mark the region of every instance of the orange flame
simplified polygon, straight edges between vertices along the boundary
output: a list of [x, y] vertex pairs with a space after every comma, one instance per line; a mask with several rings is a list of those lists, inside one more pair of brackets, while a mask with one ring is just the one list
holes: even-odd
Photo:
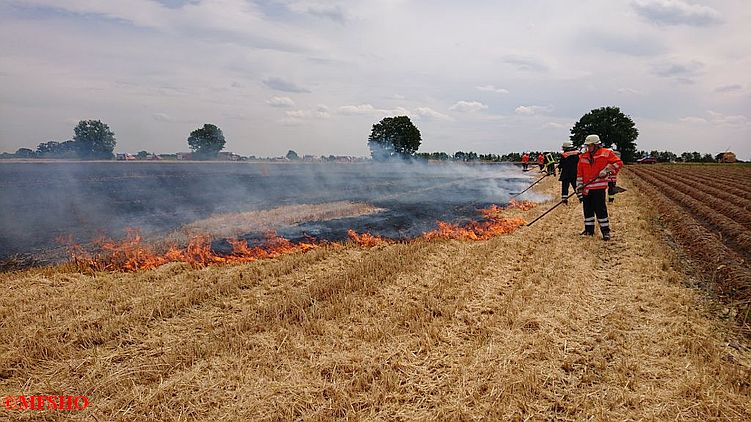
[[517, 201], [516, 199], [512, 199], [506, 208], [509, 209], [518, 209], [522, 211], [527, 211], [535, 207], [536, 205], [535, 203], [527, 200]]
[[[140, 232], [136, 229], [126, 229], [126, 238], [118, 242], [103, 238], [94, 241], [100, 252], [92, 256], [70, 238], [59, 238], [60, 243], [66, 244], [72, 260], [80, 270], [109, 271], [123, 271], [130, 272], [155, 268], [170, 262], [185, 262], [196, 268], [223, 263], [244, 263], [264, 259], [274, 258], [281, 255], [307, 251], [318, 248], [327, 242], [314, 241], [293, 243], [273, 232], [267, 233], [265, 241], [261, 245], [252, 247], [244, 239], [226, 239], [232, 248], [231, 254], [221, 255], [212, 250], [210, 237], [206, 235], [199, 235], [190, 239], [186, 247], [181, 249], [174, 245], [170, 246], [166, 252], [158, 253], [144, 243]], [[422, 235], [427, 240], [440, 238], [468, 240], [486, 240], [495, 236], [512, 232], [520, 226], [526, 224], [526, 220], [519, 218], [508, 218], [503, 215], [504, 210], [511, 208], [525, 211], [535, 206], [531, 201], [513, 201], [505, 208], [493, 205], [485, 209], [478, 210], [484, 217], [486, 221], [474, 221], [462, 226], [440, 221], [437, 222], [438, 228]], [[350, 229], [347, 233], [351, 241], [363, 247], [373, 247], [395, 242], [393, 240], [367, 233], [360, 234]]]
[[380, 236], [373, 235], [369, 233], [363, 233], [362, 235], [358, 235], [353, 229], [349, 229], [347, 233], [349, 238], [354, 242], [361, 246], [366, 247], [373, 247], [384, 244], [388, 244], [390, 241]]
[[503, 215], [503, 210], [511, 208], [518, 209], [525, 211], [534, 207], [534, 203], [527, 201], [516, 201], [512, 200], [506, 208], [500, 207], [494, 204], [487, 208], [478, 210], [487, 220], [478, 222], [474, 221], [462, 226], [439, 221], [437, 222], [438, 228], [423, 235], [424, 238], [429, 239], [441, 238], [467, 240], [486, 240], [498, 235], [510, 233], [520, 226], [526, 224], [525, 220], [521, 218], [508, 218]]
[[303, 252], [322, 246], [323, 242], [302, 242], [294, 244], [272, 232], [268, 233], [265, 241], [261, 246], [250, 247], [246, 241], [241, 239], [227, 239], [232, 248], [232, 253], [227, 255], [216, 254], [211, 248], [211, 240], [209, 236], [201, 235], [191, 238], [185, 248], [179, 248], [173, 245], [165, 253], [158, 253], [144, 243], [139, 231], [135, 229], [127, 229], [125, 239], [117, 242], [109, 239], [94, 241], [100, 252], [93, 256], [85, 253], [79, 245], [70, 244], [68, 248], [73, 261], [81, 270], [110, 271], [123, 271], [130, 272], [154, 268], [170, 262], [186, 262], [195, 268], [199, 268], [214, 264], [251, 262], [260, 259], [274, 258], [284, 254]]

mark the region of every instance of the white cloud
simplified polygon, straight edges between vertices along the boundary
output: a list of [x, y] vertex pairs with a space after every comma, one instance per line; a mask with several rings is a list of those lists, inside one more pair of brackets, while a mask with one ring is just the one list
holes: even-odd
[[450, 107], [449, 110], [453, 111], [462, 112], [476, 112], [488, 109], [488, 106], [480, 102], [476, 101], [465, 101], [461, 100], [463, 101], [459, 101]]
[[707, 113], [709, 114], [711, 122], [717, 125], [740, 126], [745, 126], [749, 124], [749, 118], [743, 115], [729, 115], [709, 110]]
[[381, 113], [370, 104], [362, 104], [358, 105], [348, 105], [339, 107], [339, 113], [347, 115], [358, 115], [377, 114]]
[[620, 88], [616, 90], [619, 94], [643, 96], [645, 94], [643, 91], [635, 89], [629, 88]]
[[682, 122], [692, 124], [707, 124], [708, 122], [705, 118], [690, 116], [686, 117], [685, 117], [678, 119]]
[[530, 116], [545, 113], [552, 111], [552, 106], [542, 106], [534, 105], [526, 106], [522, 105], [515, 108], [515, 113], [521, 115], [526, 115]]
[[170, 122], [175, 120], [171, 117], [165, 113], [154, 113], [153, 115], [152, 113], [152, 118], [157, 121]]
[[544, 128], [563, 129], [569, 129], [569, 126], [566, 125], [561, 123], [555, 122], [549, 122], [544, 125]]
[[728, 85], [725, 85], [715, 88], [715, 92], [727, 93], [732, 92], [740, 92], [744, 89], [743, 88], [740, 84], [732, 84]]
[[262, 81], [264, 85], [272, 89], [280, 91], [298, 93], [310, 93], [310, 90], [295, 83], [279, 77], [271, 77]]
[[286, 118], [291, 119], [327, 119], [331, 117], [327, 107], [324, 105], [318, 105], [315, 109], [297, 110], [285, 111]]
[[682, 122], [690, 124], [710, 124], [714, 126], [721, 126], [736, 127], [751, 126], [751, 120], [747, 117], [743, 115], [729, 115], [709, 110], [707, 110], [707, 117], [689, 116], [678, 119]]
[[716, 24], [722, 22], [722, 16], [718, 11], [710, 7], [697, 4], [690, 4], [680, 0], [636, 0], [632, 2], [632, 6], [639, 15], [654, 23], [662, 25], [679, 25], [704, 26]]
[[500, 94], [507, 94], [510, 92], [506, 89], [502, 88], [498, 88], [493, 85], [485, 85], [483, 86], [477, 86], [476, 89], [480, 91], [488, 92], [492, 92]]
[[294, 101], [288, 97], [283, 97], [273, 96], [267, 100], [266, 103], [273, 107], [283, 108], [290, 107], [294, 107], [295, 105]]
[[452, 120], [450, 116], [436, 111], [430, 108], [426, 107], [417, 107], [415, 110], [415, 114], [420, 117], [426, 119], [431, 119], [444, 120], [448, 121]]
[[347, 20], [346, 14], [342, 6], [327, 4], [323, 2], [309, 1], [293, 1], [286, 6], [294, 12], [306, 14], [321, 18], [325, 18], [340, 24], [345, 24]]
[[411, 114], [408, 110], [401, 107], [398, 107], [394, 109], [378, 109], [370, 104], [361, 104], [359, 105], [348, 105], [339, 107], [338, 112], [344, 115], [407, 115]]
[[512, 54], [504, 56], [501, 60], [502, 62], [509, 65], [522, 72], [542, 72], [540, 73], [548, 72], [550, 68], [543, 59], [534, 56], [523, 54]]

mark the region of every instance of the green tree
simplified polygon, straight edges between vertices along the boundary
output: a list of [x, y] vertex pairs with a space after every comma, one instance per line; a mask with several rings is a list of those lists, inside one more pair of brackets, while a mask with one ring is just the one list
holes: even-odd
[[286, 158], [289, 160], [299, 160], [300, 158], [298, 154], [295, 151], [291, 150], [290, 149], [286, 155]]
[[20, 148], [15, 152], [15, 156], [19, 158], [34, 158], [36, 153], [32, 150], [28, 148]]
[[113, 159], [113, 151], [116, 143], [114, 134], [107, 125], [98, 120], [86, 120], [80, 121], [74, 129], [75, 136], [74, 137], [75, 146], [80, 158], [87, 159]]
[[372, 126], [372, 130], [368, 140], [368, 145], [370, 149], [373, 160], [384, 160], [393, 157], [410, 157], [416, 152], [420, 145], [421, 141], [421, 135], [419, 130], [415, 127], [407, 116], [386, 117], [378, 123]]
[[709, 153], [706, 153], [702, 156], [701, 161], [702, 162], [709, 163], [714, 162], [716, 161], [714, 157]]
[[223, 133], [216, 125], [206, 123], [203, 127], [191, 132], [187, 141], [194, 154], [193, 155], [195, 159], [207, 159], [216, 158], [219, 152], [223, 149], [226, 142]]
[[626, 115], [617, 107], [602, 107], [591, 111], [583, 116], [581, 118], [570, 131], [571, 133], [570, 139], [578, 148], [582, 145], [587, 135], [592, 134], [598, 134], [604, 146], [609, 148], [615, 145], [621, 154], [621, 158], [626, 162], [631, 162], [635, 161], [636, 141], [639, 133], [632, 119]]

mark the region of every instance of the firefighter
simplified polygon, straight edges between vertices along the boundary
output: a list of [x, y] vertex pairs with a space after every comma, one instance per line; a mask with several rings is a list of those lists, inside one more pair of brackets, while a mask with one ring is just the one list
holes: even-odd
[[545, 168], [545, 158], [543, 154], [541, 153], [540, 152], [537, 159], [538, 163], [540, 172], [543, 172]]
[[528, 153], [526, 152], [524, 152], [521, 158], [523, 169], [523, 171], [528, 171], [528, 166], [529, 160], [530, 158]]
[[563, 152], [558, 166], [560, 173], [559, 179], [561, 182], [561, 199], [564, 204], [568, 204], [569, 188], [570, 187], [574, 190], [576, 189], [577, 167], [579, 159], [579, 152], [570, 141], [566, 141], [562, 145]]
[[[608, 203], [613, 203], [617, 192], [616, 183], [617, 185], [617, 173], [613, 173], [608, 179]], [[613, 150], [613, 152], [618, 158], [622, 158], [620, 152]]]
[[580, 154], [577, 166], [576, 194], [583, 203], [584, 223], [584, 231], [580, 234], [593, 236], [595, 231], [595, 215], [599, 224], [603, 240], [610, 241], [610, 226], [607, 212], [606, 193], [608, 186], [608, 177], [618, 172], [623, 167], [623, 162], [609, 149], [602, 147], [598, 135], [593, 134], [587, 136], [584, 143], [588, 150]]
[[556, 176], [556, 165], [557, 163], [552, 153], [547, 153], [545, 154], [546, 164], [546, 168], [548, 175]]

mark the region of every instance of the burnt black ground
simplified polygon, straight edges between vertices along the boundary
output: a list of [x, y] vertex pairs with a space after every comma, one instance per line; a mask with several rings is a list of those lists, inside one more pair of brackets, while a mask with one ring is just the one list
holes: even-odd
[[[279, 233], [293, 241], [310, 235], [325, 240], [345, 239], [347, 229], [395, 238], [407, 238], [435, 228], [436, 219], [456, 223], [478, 218], [476, 210], [492, 204], [504, 204], [509, 193], [527, 187], [531, 179], [513, 165], [376, 164], [372, 163], [208, 163], [102, 162], [33, 162], [28, 163], [0, 163], [0, 259], [20, 254], [34, 256], [59, 247], [59, 236], [71, 236], [76, 242], [87, 243], [100, 234], [115, 238], [121, 237], [127, 227], [140, 228], [145, 235], [157, 235], [212, 214], [267, 209], [294, 204], [314, 204], [345, 200], [363, 202], [385, 209], [382, 213], [361, 217], [309, 223], [279, 229]], [[250, 233], [246, 238], [251, 241], [258, 235]]]

